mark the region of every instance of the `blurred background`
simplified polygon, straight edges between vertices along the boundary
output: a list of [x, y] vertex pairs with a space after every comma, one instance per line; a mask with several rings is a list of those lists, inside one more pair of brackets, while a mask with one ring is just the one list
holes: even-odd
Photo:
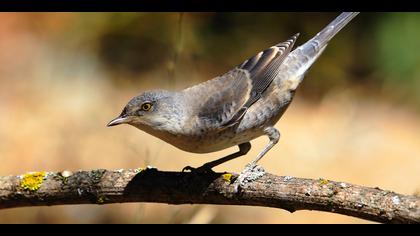
[[[31, 171], [54, 171], [105, 168], [111, 169], [132, 168], [151, 165], [163, 170], [179, 171], [186, 165], [197, 166], [233, 152], [236, 148], [208, 154], [186, 153], [130, 126], [106, 127], [107, 122], [119, 114], [129, 99], [145, 90], [160, 88], [172, 90], [182, 89], [224, 73], [254, 54], [288, 38], [298, 32], [302, 33], [296, 45], [303, 44], [340, 13], [0, 13], [0, 175], [16, 175]], [[420, 13], [361, 13], [333, 39], [324, 53], [314, 65], [296, 94], [294, 101], [277, 125], [282, 134], [280, 142], [261, 162], [267, 171], [277, 174], [309, 178], [323, 178], [391, 190], [404, 194], [420, 194], [420, 26]], [[99, 206], [93, 205], [16, 208], [0, 211], [0, 223], [369, 223], [356, 218], [313, 211], [299, 211], [292, 214], [280, 209], [239, 206], [189, 205], [176, 206], [160, 204], [131, 203]], [[267, 141], [264, 137], [252, 141], [253, 148], [248, 155], [219, 166], [215, 170], [238, 172], [263, 148]]]

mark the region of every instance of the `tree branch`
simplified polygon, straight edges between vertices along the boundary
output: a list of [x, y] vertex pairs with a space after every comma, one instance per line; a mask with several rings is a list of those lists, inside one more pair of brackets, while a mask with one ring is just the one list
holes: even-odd
[[237, 174], [210, 173], [202, 174], [159, 171], [153, 168], [130, 170], [100, 170], [69, 172], [30, 173], [20, 176], [10, 176], [0, 177], [0, 209], [27, 206], [45, 206], [67, 204], [101, 204], [131, 202], [154, 202], [172, 204], [211, 204], [260, 206], [280, 208], [293, 212], [297, 210], [317, 210], [337, 213], [369, 220], [386, 223], [420, 223], [420, 198], [415, 196], [407, 196], [384, 190], [325, 180], [314, 180], [268, 174], [248, 184], [238, 192], [235, 192], [233, 182], [236, 178]]

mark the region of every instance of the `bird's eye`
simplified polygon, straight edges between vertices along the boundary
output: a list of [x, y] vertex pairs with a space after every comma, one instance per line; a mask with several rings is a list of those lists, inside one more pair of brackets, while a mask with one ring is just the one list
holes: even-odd
[[152, 104], [150, 103], [143, 103], [141, 106], [141, 110], [145, 111], [149, 111], [152, 107]]

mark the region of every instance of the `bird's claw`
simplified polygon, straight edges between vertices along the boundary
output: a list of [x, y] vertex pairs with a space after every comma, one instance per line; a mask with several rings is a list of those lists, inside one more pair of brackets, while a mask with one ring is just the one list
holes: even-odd
[[189, 166], [185, 166], [182, 170], [181, 172], [185, 172], [190, 171], [191, 172], [195, 170], [196, 168]]
[[187, 171], [195, 173], [207, 173], [212, 172], [212, 169], [205, 164], [202, 166], [197, 168], [189, 166], [184, 167], [182, 170], [182, 172], [186, 172]]
[[265, 170], [261, 166], [254, 164], [256, 163], [252, 163], [247, 165], [246, 165], [244, 169], [240, 174], [236, 180], [234, 184], [235, 184], [235, 192], [238, 192], [240, 188], [244, 187], [247, 183], [252, 182], [261, 177], [265, 174]]

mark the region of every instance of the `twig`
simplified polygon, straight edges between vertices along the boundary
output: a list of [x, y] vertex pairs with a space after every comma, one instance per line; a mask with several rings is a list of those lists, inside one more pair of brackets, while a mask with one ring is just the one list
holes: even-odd
[[68, 204], [102, 204], [132, 202], [154, 202], [172, 204], [209, 204], [262, 206], [280, 208], [293, 212], [297, 210], [316, 210], [337, 213], [369, 220], [386, 223], [420, 223], [420, 198], [415, 196], [407, 196], [384, 190], [322, 179], [316, 180], [266, 174], [253, 182], [249, 183], [238, 192], [235, 192], [233, 182], [237, 176], [236, 174], [210, 173], [203, 174], [159, 171], [153, 168], [130, 170], [106, 170], [78, 171], [74, 173], [67, 171], [54, 173], [50, 172], [29, 173], [21, 176], [10, 176], [0, 177], [0, 209], [5, 208], [32, 206], [44, 206]]

